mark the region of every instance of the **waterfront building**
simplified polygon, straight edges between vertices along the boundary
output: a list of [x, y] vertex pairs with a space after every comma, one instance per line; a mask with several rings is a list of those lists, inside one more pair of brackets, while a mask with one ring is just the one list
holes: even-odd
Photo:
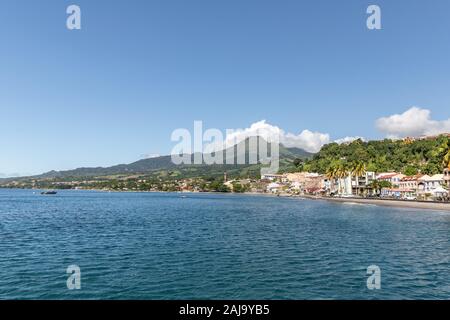
[[390, 197], [402, 199], [409, 198], [416, 198], [417, 194], [416, 189], [408, 188], [383, 188], [381, 191], [381, 196], [384, 197]]
[[351, 196], [368, 194], [371, 190], [370, 185], [376, 178], [375, 172], [369, 171], [358, 177], [355, 176], [350, 173], [344, 178], [336, 178], [331, 180], [331, 181], [325, 178], [322, 179], [324, 188], [330, 192], [336, 194], [340, 196]]
[[442, 191], [443, 187], [442, 187], [445, 183], [444, 174], [437, 174], [432, 176], [426, 175], [418, 179], [418, 196], [422, 199], [427, 199], [431, 197], [438, 198], [445, 196]]
[[444, 183], [449, 189], [450, 187], [450, 168], [446, 168], [444, 171], [443, 176], [444, 174]]
[[440, 186], [436, 188], [432, 191], [432, 194], [436, 201], [437, 200], [442, 200], [443, 198], [447, 198], [449, 194], [448, 190], [445, 189], [441, 186]]
[[353, 195], [352, 178], [351, 174], [348, 174], [346, 177], [342, 178], [336, 178], [334, 182], [333, 190], [335, 190], [337, 195], [342, 196], [349, 196]]
[[265, 174], [261, 176], [262, 181], [263, 180], [276, 181], [281, 182], [284, 177], [284, 175], [274, 174]]
[[393, 186], [399, 186], [400, 182], [406, 175], [399, 173], [393, 172], [389, 172], [391, 173], [382, 173], [378, 174], [377, 179], [377, 180], [390, 182]]
[[305, 182], [307, 174], [308, 175], [310, 174], [307, 172], [297, 172], [295, 173], [288, 173], [284, 175], [284, 179], [288, 180], [287, 181], [287, 182], [292, 183], [297, 182], [302, 184]]
[[323, 175], [322, 175], [314, 173], [306, 176], [305, 187], [304, 185], [305, 191], [306, 193], [315, 194], [322, 193], [326, 192], [327, 188], [327, 184], [325, 183], [329, 180]]
[[291, 192], [298, 193], [302, 192], [304, 190], [303, 188], [303, 184], [299, 182], [295, 181], [290, 184], [290, 188], [289, 189]]
[[432, 176], [431, 177], [427, 175], [424, 176], [419, 179], [419, 191], [426, 193], [430, 193], [435, 189], [441, 187], [444, 182], [444, 174], [436, 174]]
[[376, 179], [376, 175], [375, 172], [368, 171], [364, 173], [364, 175], [358, 177], [354, 176], [352, 176], [352, 183], [351, 181], [352, 187], [352, 194], [356, 195], [360, 195], [368, 192], [369, 190], [368, 188], [372, 181]]
[[281, 191], [282, 185], [281, 185], [277, 183], [273, 182], [274, 183], [270, 183], [267, 187], [267, 192], [272, 193], [279, 193]]
[[399, 188], [404, 189], [412, 189], [416, 191], [417, 192], [419, 188], [419, 179], [423, 177], [425, 175], [421, 174], [416, 174], [418, 175], [410, 176], [406, 176], [400, 180], [399, 184]]
[[295, 192], [302, 193], [314, 193], [323, 192], [327, 189], [326, 184], [328, 180], [326, 177], [317, 173], [301, 172], [296, 173], [289, 173], [284, 175], [281, 181], [288, 186], [290, 190]]

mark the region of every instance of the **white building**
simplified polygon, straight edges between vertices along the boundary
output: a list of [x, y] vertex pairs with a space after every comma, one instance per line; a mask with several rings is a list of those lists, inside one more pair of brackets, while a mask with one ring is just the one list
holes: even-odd
[[399, 185], [401, 181], [406, 175], [399, 173], [392, 172], [388, 173], [381, 173], [377, 176], [377, 180], [385, 181], [389, 182], [394, 186], [399, 186]]
[[302, 191], [303, 187], [303, 184], [301, 182], [295, 181], [290, 184], [290, 188], [292, 191], [296, 191], [297, 192]]
[[444, 183], [444, 174], [436, 174], [432, 176], [431, 177], [427, 175], [426, 175], [418, 179], [419, 181], [419, 192], [426, 193], [431, 193], [436, 189], [441, 187]]
[[285, 177], [283, 175], [273, 174], [265, 174], [261, 176], [261, 179], [265, 180], [276, 181], [283, 181], [281, 180]]
[[448, 187], [450, 188], [450, 168], [446, 168], [444, 171], [444, 182], [447, 186]]
[[267, 187], [267, 191], [271, 193], [279, 193], [281, 190], [282, 186], [280, 184], [276, 183], [270, 183]]
[[350, 174], [346, 178], [335, 179], [333, 188], [330, 183], [332, 182], [328, 182], [328, 184], [338, 195], [342, 196], [361, 195], [364, 191], [376, 177], [375, 172], [366, 172], [365, 174], [357, 178]]
[[348, 177], [334, 179], [333, 185], [331, 189], [336, 194], [340, 196], [349, 196], [353, 194], [352, 191], [352, 180], [353, 180], [351, 175], [346, 176]]

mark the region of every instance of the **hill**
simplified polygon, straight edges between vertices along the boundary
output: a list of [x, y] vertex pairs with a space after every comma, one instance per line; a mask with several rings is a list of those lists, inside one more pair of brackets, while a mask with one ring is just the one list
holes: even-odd
[[323, 146], [321, 150], [310, 159], [298, 164], [298, 169], [314, 172], [325, 173], [332, 166], [337, 166], [341, 165], [348, 166], [355, 163], [363, 163], [366, 167], [367, 171], [381, 172], [392, 171], [401, 172], [410, 175], [420, 172], [426, 174], [433, 174], [442, 173], [444, 156], [449, 152], [450, 142], [449, 135], [441, 135], [441, 136], [418, 139], [411, 139], [395, 140], [387, 139], [379, 141], [373, 141], [365, 142], [360, 140], [356, 140], [351, 143], [345, 144], [341, 144], [333, 143]]
[[[46, 179], [73, 180], [87, 179], [97, 177], [108, 177], [120, 175], [128, 176], [137, 175], [144, 175], [157, 177], [172, 178], [209, 177], [222, 176], [225, 171], [231, 176], [250, 177], [258, 177], [262, 164], [248, 164], [250, 155], [248, 139], [240, 143], [244, 145], [246, 164], [240, 165], [209, 165], [205, 164], [191, 165], [187, 164], [177, 165], [173, 163], [170, 155], [140, 160], [129, 164], [122, 164], [110, 167], [90, 167], [64, 171], [51, 171], [37, 176], [5, 179], [0, 179], [0, 183], [20, 180], [21, 181], [33, 179], [39, 180]], [[296, 167], [293, 165], [294, 159], [307, 159], [313, 156], [313, 154], [298, 148], [287, 148], [280, 144], [280, 165], [283, 170], [288, 170]], [[233, 147], [234, 155], [234, 164], [239, 155], [238, 151], [242, 145], [236, 145]], [[223, 150], [224, 159], [229, 150]], [[258, 143], [266, 142], [259, 138]], [[191, 157], [192, 161], [194, 157], [192, 153]]]

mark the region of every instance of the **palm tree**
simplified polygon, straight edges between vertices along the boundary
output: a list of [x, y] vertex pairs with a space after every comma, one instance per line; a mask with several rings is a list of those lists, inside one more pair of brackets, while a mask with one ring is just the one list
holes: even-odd
[[378, 180], [374, 180], [370, 183], [370, 187], [374, 190], [376, 195], [378, 194], [378, 190], [380, 189], [380, 184]]
[[341, 180], [348, 176], [348, 171], [345, 165], [344, 164], [340, 164], [336, 169], [336, 175], [339, 180], [339, 193], [342, 193], [342, 189]]
[[360, 162], [357, 162], [353, 164], [351, 172], [355, 176], [356, 180], [356, 194], [358, 197], [359, 193], [359, 177], [364, 176], [366, 173], [366, 167], [364, 163]]
[[332, 192], [334, 188], [334, 181], [337, 176], [336, 171], [337, 173], [337, 169], [336, 165], [332, 164], [327, 168], [326, 173], [326, 175], [330, 181], [330, 192]]

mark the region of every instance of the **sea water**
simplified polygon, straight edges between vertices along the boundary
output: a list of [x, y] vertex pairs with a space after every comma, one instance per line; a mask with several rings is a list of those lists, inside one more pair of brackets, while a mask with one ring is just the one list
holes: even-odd
[[[88, 191], [60, 191], [54, 196], [44, 196], [33, 190], [0, 190], [0, 299], [446, 299], [450, 298], [450, 213], [445, 212], [372, 206], [354, 206], [330, 202], [265, 196], [225, 194], [131, 193], [115, 193]], [[74, 265], [80, 268], [80, 289], [69, 290], [67, 268]], [[367, 267], [379, 266], [381, 289], [369, 290]]]

